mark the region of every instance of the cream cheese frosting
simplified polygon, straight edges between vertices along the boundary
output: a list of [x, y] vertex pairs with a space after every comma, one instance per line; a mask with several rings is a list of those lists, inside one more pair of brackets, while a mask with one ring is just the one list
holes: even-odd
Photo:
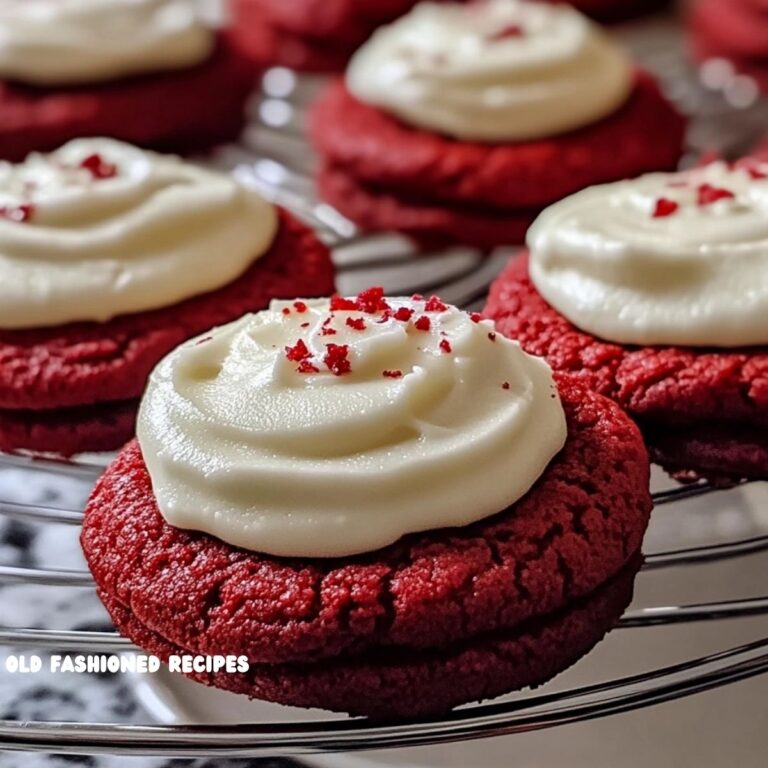
[[625, 344], [730, 347], [768, 344], [768, 164], [748, 160], [732, 165], [720, 161], [690, 171], [673, 174], [650, 174], [634, 180], [592, 187], [560, 201], [543, 212], [529, 231], [530, 275], [538, 291], [556, 309], [577, 326], [601, 338]]
[[547, 363], [524, 353], [518, 344], [495, 335], [492, 325], [432, 299], [383, 299], [371, 290], [359, 300], [273, 302], [268, 311], [250, 315], [178, 347], [153, 372], [140, 411], [137, 433], [160, 511], [172, 526], [207, 532], [235, 546], [279, 556], [334, 557], [376, 550], [411, 532], [469, 524], [504, 509], [527, 493], [567, 438], [564, 413]]
[[392, 25], [380, 29], [352, 58], [345, 78], [350, 92], [359, 100], [393, 114], [408, 124], [461, 139], [494, 142], [531, 140], [557, 135], [598, 121], [624, 105], [633, 87], [633, 68], [626, 54], [604, 31], [570, 7], [517, 0], [490, 0], [465, 4], [424, 2]]
[[215, 32], [211, 25], [210, 14], [199, 0], [4, 0], [0, 5], [0, 78], [47, 86], [100, 82], [136, 74], [187, 68], [199, 63], [209, 57], [215, 45]]
[[0, 329], [47, 327], [77, 321], [105, 321], [119, 315], [163, 307], [218, 288], [234, 280], [271, 247], [279, 223], [275, 207], [230, 176], [198, 167], [173, 156], [160, 155], [109, 139], [79, 139], [48, 155], [34, 154], [21, 164], [0, 163]]

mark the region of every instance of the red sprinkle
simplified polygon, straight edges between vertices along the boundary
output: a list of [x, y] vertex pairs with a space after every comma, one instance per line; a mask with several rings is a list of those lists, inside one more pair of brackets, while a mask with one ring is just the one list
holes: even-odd
[[387, 378], [397, 379], [402, 377], [403, 375], [402, 371], [398, 370], [384, 370], [382, 375]]
[[371, 287], [359, 293], [357, 297], [357, 308], [365, 312], [370, 314], [389, 309], [389, 305], [384, 298], [384, 289], [381, 287]]
[[408, 322], [412, 317], [414, 313], [413, 309], [405, 307], [400, 307], [395, 311], [393, 316], [396, 320], [404, 322]]
[[348, 358], [349, 348], [347, 345], [326, 344], [327, 351], [323, 361], [328, 368], [334, 375], [339, 376], [349, 373], [351, 370], [351, 364]]
[[431, 296], [427, 301], [424, 309], [428, 312], [443, 312], [447, 310], [447, 305], [442, 302], [437, 296]]
[[716, 187], [707, 183], [698, 186], [698, 205], [703, 206], [711, 204], [724, 199], [732, 199], [736, 196], [730, 190]]
[[302, 322], [300, 327], [305, 328], [309, 327], [310, 325], [310, 323], [308, 322], [304, 322], [303, 324]]
[[303, 374], [315, 373], [319, 373], [319, 368], [308, 360], [302, 360], [297, 368], [297, 372]]
[[302, 339], [299, 339], [293, 347], [285, 347], [285, 352], [287, 359], [294, 362], [298, 362], [306, 360], [311, 357], [311, 354], [305, 343]]
[[488, 36], [487, 39], [491, 41], [500, 41], [506, 39], [523, 37], [525, 33], [523, 28], [519, 25], [515, 24], [510, 24], [499, 31]]
[[206, 343], [211, 341], [213, 338], [212, 336], [208, 336], [201, 339], [200, 339], [196, 342], [195, 346], [198, 346]]
[[81, 161], [80, 167], [88, 170], [94, 179], [106, 179], [115, 177], [117, 174], [117, 166], [104, 160], [102, 156], [96, 153], [90, 155]]
[[502, 385], [502, 389], [507, 390], [511, 389], [510, 388], [510, 383], [508, 382], [504, 382]]
[[356, 330], [361, 331], [365, 330], [366, 326], [364, 318], [360, 317], [357, 318], [349, 317], [346, 320], [346, 325]]
[[452, 348], [450, 342], [446, 339], [441, 339], [439, 346], [442, 351], [447, 354], [452, 352]]
[[291, 314], [291, 310], [287, 307], [283, 307], [282, 310], [282, 314], [286, 316], [290, 315]]
[[488, 339], [489, 337], [490, 341], [495, 342], [497, 333], [493, 332], [489, 332], [488, 335]]
[[14, 222], [20, 223], [24, 223], [30, 220], [34, 212], [34, 206], [27, 204], [21, 204], [17, 206], [4, 206], [0, 207], [0, 216]]
[[299, 301], [295, 301], [293, 305], [297, 312], [301, 313], [305, 313], [308, 311], [308, 307], [305, 302]]
[[353, 300], [343, 297], [335, 293], [331, 298], [330, 303], [330, 307], [331, 311], [353, 311], [358, 309], [357, 302]]
[[479, 323], [482, 319], [482, 315], [478, 312], [472, 312], [470, 315], [471, 320], [475, 323]]
[[679, 208], [679, 204], [676, 202], [667, 198], [659, 198], [656, 202], [653, 214], [653, 218], [661, 218], [670, 216], [677, 212]]
[[418, 330], [423, 331], [429, 331], [431, 327], [431, 321], [429, 317], [425, 315], [421, 315], [415, 322], [414, 325]]

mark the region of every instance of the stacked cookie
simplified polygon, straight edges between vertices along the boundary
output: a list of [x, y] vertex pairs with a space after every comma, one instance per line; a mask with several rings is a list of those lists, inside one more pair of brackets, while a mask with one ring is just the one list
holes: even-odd
[[564, 200], [544, 212], [528, 233], [529, 253], [515, 258], [494, 285], [485, 312], [507, 336], [519, 340], [530, 353], [543, 355], [555, 368], [576, 375], [583, 383], [617, 401], [642, 426], [653, 457], [667, 469], [682, 476], [727, 480], [768, 477], [768, 442], [764, 433], [768, 420], [768, 314], [768, 266], [765, 255], [768, 202], [768, 165], [754, 158], [733, 163], [716, 162], [685, 173], [649, 175], [636, 180], [591, 188]]
[[0, 28], [4, 42], [0, 51], [0, 159], [21, 160], [31, 151], [53, 150], [70, 139], [86, 136], [107, 136], [153, 148], [181, 152], [203, 149], [235, 138], [243, 127], [245, 102], [254, 85], [254, 65], [238, 45], [232, 29], [215, 24], [202, 13], [197, 0], [61, 0], [37, 0], [33, 3], [20, 2], [4, 3], [0, 6]]
[[333, 84], [312, 110], [311, 137], [322, 159], [317, 183], [325, 199], [366, 230], [399, 230], [429, 245], [460, 242], [485, 248], [521, 242], [528, 226], [543, 207], [590, 184], [630, 177], [646, 171], [675, 169], [682, 151], [685, 122], [663, 96], [652, 77], [634, 67], [624, 51], [599, 28], [568, 7], [507, 0], [490, 0], [473, 5], [421, 3], [409, 15], [379, 31], [354, 55], [344, 80]]
[[87, 506], [81, 541], [102, 599], [121, 632], [162, 659], [180, 653], [246, 656], [248, 672], [192, 675], [202, 682], [270, 701], [386, 718], [436, 715], [460, 704], [543, 682], [584, 654], [614, 625], [628, 603], [650, 507], [647, 456], [638, 430], [616, 405], [567, 376], [553, 378], [548, 365], [494, 332], [493, 326], [432, 298], [387, 299], [376, 289], [353, 298], [275, 303], [269, 310], [215, 330], [178, 348], [154, 372], [142, 404], [137, 443], [128, 445], [98, 483]]
[[0, 450], [30, 449], [65, 454], [118, 448], [132, 436], [138, 397], [153, 366], [169, 351], [188, 337], [268, 304], [272, 297], [327, 294], [333, 287], [333, 272], [327, 250], [307, 228], [228, 176], [108, 139], [79, 139], [49, 155], [31, 154], [24, 163], [0, 167]]

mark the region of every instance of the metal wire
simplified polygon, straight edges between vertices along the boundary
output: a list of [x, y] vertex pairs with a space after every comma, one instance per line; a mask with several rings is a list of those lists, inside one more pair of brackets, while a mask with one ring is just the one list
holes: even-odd
[[[462, 708], [444, 717], [423, 722], [376, 725], [364, 720], [330, 719], [321, 723], [263, 723], [226, 727], [194, 727], [0, 721], [0, 748], [61, 753], [198, 756], [296, 756], [301, 754], [426, 745], [531, 731], [626, 712], [722, 686], [768, 672], [768, 637], [671, 666], [568, 691], [540, 694]], [[214, 160], [309, 222], [333, 248], [340, 281], [349, 293], [377, 281], [390, 292], [435, 292], [453, 304], [473, 308], [510, 254], [502, 250], [488, 255], [461, 248], [415, 256], [409, 243], [395, 235], [365, 235], [336, 211], [315, 198], [311, 180], [313, 160], [302, 139], [305, 105], [315, 83], [278, 69], [265, 76], [263, 97], [254, 107], [256, 120], [240, 144], [223, 149]], [[618, 627], [628, 630], [768, 614], [768, 595], [686, 605], [653, 606], [626, 612]], [[115, 633], [0, 627], [0, 646], [105, 653], [135, 651], [133, 643]], [[676, 567], [703, 567], [711, 563], [768, 551], [768, 535], [648, 554], [641, 574]], [[73, 461], [23, 454], [0, 454], [0, 468], [28, 471], [33, 482], [37, 472], [92, 481], [104, 466], [103, 457], [80, 457]], [[88, 572], [45, 568], [0, 566], [0, 583], [93, 589], [93, 580]], [[687, 111], [710, 114], [723, 105], [715, 96], [679, 86], [690, 74], [682, 72], [679, 57], [669, 57], [668, 49], [657, 41], [650, 54], [659, 62], [670, 90], [674, 88]], [[83, 511], [0, 501], [0, 516], [41, 525], [79, 525]], [[715, 493], [720, 489], [703, 482], [673, 488], [654, 494], [655, 505], [673, 511], [680, 502]], [[732, 125], [730, 134], [718, 137], [725, 149], [746, 146], [747, 138]], [[705, 134], [694, 131], [693, 153], [705, 144]], [[764, 106], [750, 113], [755, 124], [764, 124]], [[279, 122], [270, 117], [270, 103], [280, 101]]]

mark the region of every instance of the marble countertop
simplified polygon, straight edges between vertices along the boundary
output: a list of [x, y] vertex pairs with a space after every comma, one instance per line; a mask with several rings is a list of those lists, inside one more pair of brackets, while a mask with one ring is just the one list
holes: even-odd
[[[35, 649], [24, 650], [0, 647], [0, 720], [51, 720], [132, 723], [148, 722], [148, 717], [141, 709], [126, 678], [120, 675], [57, 675], [44, 670], [37, 674], [11, 675], [5, 671], [5, 659], [12, 653], [40, 653]], [[113, 629], [108, 617], [92, 590], [10, 585], [0, 587], [0, 624], [14, 627], [108, 631]], [[54, 567], [79, 569], [85, 567], [77, 539], [79, 529], [75, 526], [30, 524], [0, 517], [0, 564], [28, 567]], [[296, 764], [289, 760], [189, 760], [32, 754], [0, 751], [0, 768], [67, 768], [72, 765], [93, 768], [244, 768], [287, 768]], [[29, 482], [29, 472], [3, 469], [0, 473], [0, 499], [21, 503], [42, 504], [65, 508], [81, 508], [88, 488], [82, 481], [35, 473], [35, 482]]]

